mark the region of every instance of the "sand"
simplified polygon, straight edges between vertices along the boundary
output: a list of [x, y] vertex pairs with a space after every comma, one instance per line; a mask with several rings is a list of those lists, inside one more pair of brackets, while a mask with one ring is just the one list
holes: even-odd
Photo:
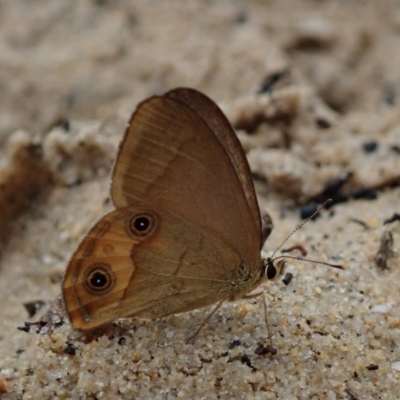
[[[0, 399], [166, 399], [179, 398], [218, 399], [398, 399], [400, 380], [400, 223], [395, 213], [400, 214], [400, 119], [399, 96], [400, 68], [400, 7], [396, 1], [220, 1], [216, 2], [106, 1], [57, 2], [16, 0], [0, 3], [0, 86], [0, 245]], [[201, 324], [212, 309], [206, 308], [156, 320], [122, 319], [102, 335], [91, 338], [73, 330], [67, 320], [50, 335], [17, 330], [26, 322], [38, 320], [60, 293], [61, 280], [68, 261], [85, 233], [104, 213], [112, 209], [109, 196], [110, 172], [125, 125], [139, 101], [178, 86], [194, 87], [210, 96], [220, 105], [236, 129], [250, 162], [261, 209], [269, 211], [275, 226], [263, 249], [267, 256], [301, 223], [300, 207], [323, 192], [329, 182], [343, 180], [342, 199], [298, 230], [284, 247], [300, 244], [308, 251], [307, 258], [346, 265], [343, 271], [303, 261], [289, 261], [287, 271], [294, 275], [288, 286], [279, 280], [262, 284], [268, 306], [268, 330], [265, 323], [262, 298], [225, 303], [204, 327], [193, 344], [186, 344], [187, 336]], [[30, 319], [23, 304], [39, 300], [46, 304]], [[269, 341], [269, 331], [278, 354], [264, 354]]]

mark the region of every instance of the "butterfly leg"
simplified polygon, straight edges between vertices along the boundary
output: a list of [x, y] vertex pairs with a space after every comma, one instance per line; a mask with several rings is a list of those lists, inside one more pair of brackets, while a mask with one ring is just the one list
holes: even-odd
[[269, 341], [270, 343], [265, 349], [267, 352], [273, 355], [277, 353], [277, 351], [274, 347], [273, 345], [271, 332], [270, 330], [270, 326], [268, 322], [268, 316], [266, 299], [264, 290], [260, 292], [256, 292], [256, 293], [244, 296], [243, 299], [250, 299], [258, 297], [262, 295], [263, 301], [264, 314], [264, 318], [267, 330]]
[[273, 224], [272, 220], [270, 216], [267, 212], [263, 211], [261, 212], [262, 232], [262, 247], [270, 234], [273, 228]]
[[257, 292], [253, 294], [243, 296], [241, 299], [252, 299], [260, 296], [264, 294], [264, 293], [262, 290], [261, 292]]
[[268, 345], [266, 349], [270, 354], [274, 355], [277, 353], [277, 349], [273, 346], [272, 337], [270, 329], [270, 326], [268, 322], [268, 317], [267, 306], [265, 294], [263, 291], [263, 297], [264, 313], [266, 326], [270, 344]]
[[187, 344], [193, 341], [205, 324], [209, 321], [212, 316], [228, 298], [224, 298], [226, 299], [221, 300], [212, 311], [201, 324], [195, 332], [187, 338], [186, 343]]

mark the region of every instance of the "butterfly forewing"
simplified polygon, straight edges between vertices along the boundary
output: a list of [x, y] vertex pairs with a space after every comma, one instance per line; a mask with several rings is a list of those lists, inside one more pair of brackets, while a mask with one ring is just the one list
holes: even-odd
[[[134, 114], [121, 145], [114, 171], [111, 191], [113, 200], [118, 208], [129, 205], [143, 204], [175, 213], [207, 230], [209, 235], [223, 238], [225, 243], [244, 257], [253, 256], [259, 252], [261, 240], [259, 216], [255, 220], [253, 211], [249, 205], [240, 180], [227, 151], [221, 144], [215, 133], [204, 122], [202, 117], [191, 108], [179, 101], [166, 97], [153, 97], [140, 105]], [[231, 128], [231, 136], [235, 134]]]

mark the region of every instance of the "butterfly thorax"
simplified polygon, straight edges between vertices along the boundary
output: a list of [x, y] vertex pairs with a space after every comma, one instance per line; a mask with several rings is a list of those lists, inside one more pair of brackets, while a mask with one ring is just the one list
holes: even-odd
[[245, 262], [241, 263], [235, 273], [234, 278], [230, 282], [230, 291], [229, 300], [235, 300], [243, 298], [246, 294], [250, 292], [254, 289], [261, 283], [265, 276], [264, 271], [265, 270], [264, 263], [261, 259], [259, 265], [255, 268], [250, 268]]

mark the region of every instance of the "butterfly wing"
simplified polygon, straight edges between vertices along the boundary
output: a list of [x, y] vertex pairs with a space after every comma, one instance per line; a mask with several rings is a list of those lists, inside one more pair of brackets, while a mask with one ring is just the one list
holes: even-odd
[[[147, 204], [156, 209], [168, 210], [196, 223], [208, 231], [211, 236], [222, 237], [226, 243], [237, 250], [243, 256], [261, 248], [261, 238], [260, 217], [253, 186], [246, 159], [235, 133], [225, 118], [221, 118], [222, 112], [213, 113], [217, 106], [209, 99], [203, 96], [198, 109], [188, 103], [188, 94], [185, 101], [167, 95], [151, 98], [141, 103], [133, 115], [122, 142], [114, 171], [111, 192], [113, 200], [117, 207], [139, 204]], [[198, 92], [190, 89], [189, 94], [199, 97]], [[205, 117], [210, 121], [214, 118], [217, 122], [206, 124]], [[207, 102], [210, 110], [208, 115], [205, 111]], [[179, 88], [175, 94], [185, 91]]]
[[[111, 194], [117, 210], [102, 218], [83, 241], [69, 264], [63, 285], [64, 301], [74, 327], [81, 329], [90, 329], [123, 316], [159, 317], [204, 306], [233, 295], [233, 287], [243, 265], [250, 274], [260, 269], [261, 230], [259, 212], [246, 158], [233, 130], [222, 113], [210, 99], [191, 89], [178, 89], [164, 96], [153, 97], [140, 104], [131, 119], [120, 148], [113, 174]], [[132, 234], [132, 220], [141, 212], [145, 212], [144, 226], [153, 221], [156, 227], [149, 235]]]
[[[173, 214], [166, 212], [155, 212], [148, 208], [129, 206], [109, 213], [95, 225], [81, 244], [71, 260], [63, 285], [63, 296], [73, 326], [78, 329], [91, 329], [120, 317], [134, 316], [151, 318], [160, 317], [193, 309], [208, 305], [229, 296], [236, 272], [231, 266], [240, 264], [239, 256], [220, 239], [212, 237], [196, 225]], [[149, 222], [146, 231], [139, 230], [141, 220]]]

